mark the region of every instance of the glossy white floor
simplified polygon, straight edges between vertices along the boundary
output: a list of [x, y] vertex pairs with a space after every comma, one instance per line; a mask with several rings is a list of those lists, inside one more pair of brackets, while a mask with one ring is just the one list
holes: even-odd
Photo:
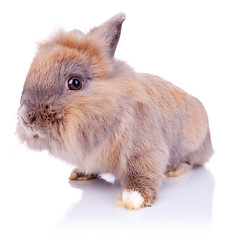
[[[0, 173], [0, 239], [73, 239], [89, 238], [108, 239], [123, 238], [127, 239], [139, 237], [162, 239], [217, 239], [216, 237], [239, 239], [239, 218], [240, 214], [239, 179], [240, 159], [239, 148], [240, 120], [239, 71], [240, 41], [239, 28], [240, 16], [237, 1], [158, 1], [96, 1], [90, 0], [79, 5], [79, 1], [70, 0], [65, 3], [57, 1], [39, 1], [1, 1], [0, 12], [1, 37], [0, 52], [1, 79], [0, 98], [1, 120], [0, 127], [1, 150]], [[145, 208], [138, 211], [129, 211], [115, 206], [115, 200], [122, 190], [118, 184], [111, 184], [99, 179], [86, 182], [69, 182], [68, 177], [73, 167], [51, 157], [45, 152], [33, 152], [20, 145], [14, 134], [16, 123], [16, 113], [24, 80], [36, 48], [35, 42], [45, 38], [58, 26], [62, 26], [68, 30], [79, 27], [85, 31], [94, 25], [100, 23], [121, 10], [127, 14], [127, 19], [124, 25], [119, 47], [116, 54], [118, 58], [126, 60], [138, 70], [156, 74], [172, 82], [202, 100], [209, 114], [210, 126], [215, 154], [206, 166], [192, 171], [178, 178], [167, 179], [159, 189], [158, 199], [151, 208]]]

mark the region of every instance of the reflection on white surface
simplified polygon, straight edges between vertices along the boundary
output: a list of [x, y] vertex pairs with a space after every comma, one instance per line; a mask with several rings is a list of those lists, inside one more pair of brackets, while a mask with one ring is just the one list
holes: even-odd
[[208, 169], [201, 167], [194, 170], [180, 177], [167, 179], [163, 184], [159, 192], [157, 201], [153, 204], [151, 208], [146, 208], [136, 211], [131, 211], [115, 206], [115, 201], [121, 190], [120, 184], [111, 184], [99, 179], [85, 182], [80, 182], [74, 181], [69, 183], [72, 188], [77, 188], [79, 192], [83, 192], [81, 199], [70, 206], [63, 216], [58, 225], [62, 227], [67, 226], [79, 225], [92, 223], [101, 224], [121, 224], [126, 225], [131, 222], [135, 224], [159, 224], [157, 223], [166, 224], [172, 223], [179, 224], [207, 224], [211, 223], [212, 215], [212, 204], [215, 181], [212, 175]]
[[[178, 178], [167, 178], [159, 189], [158, 198], [152, 206], [135, 211], [126, 210], [115, 205], [116, 199], [121, 192], [121, 187], [119, 183], [112, 184], [100, 179], [81, 182], [68, 180], [72, 167], [58, 160], [51, 157], [45, 152], [37, 152], [27, 151], [25, 148], [19, 147], [17, 152], [11, 154], [7, 161], [3, 163], [0, 172], [1, 194], [0, 217], [4, 223], [4, 227], [2, 232], [10, 233], [14, 235], [23, 236], [27, 234], [34, 236], [36, 232], [50, 234], [84, 234], [88, 235], [89, 231], [97, 236], [97, 231], [108, 231], [109, 226], [113, 233], [124, 228], [128, 232], [132, 230], [132, 235], [137, 231], [143, 231], [147, 234], [151, 231], [164, 231], [165, 227], [181, 230], [187, 226], [196, 227], [208, 227], [212, 225], [212, 209], [213, 195], [215, 195], [215, 180], [210, 170], [206, 167], [197, 168]], [[14, 231], [11, 230], [14, 225]]]

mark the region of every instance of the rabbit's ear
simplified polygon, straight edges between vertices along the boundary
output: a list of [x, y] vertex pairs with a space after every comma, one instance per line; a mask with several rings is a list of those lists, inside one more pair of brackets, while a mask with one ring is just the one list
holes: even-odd
[[118, 13], [118, 14], [114, 16], [99, 26], [92, 29], [89, 33], [89, 35], [93, 36], [99, 39], [103, 40], [104, 45], [105, 49], [111, 58], [112, 56], [113, 58], [118, 42], [120, 37], [122, 24], [125, 19], [125, 14], [123, 13]]
[[79, 30], [77, 29], [75, 29], [69, 32], [69, 33], [74, 35], [80, 40], [85, 34]]

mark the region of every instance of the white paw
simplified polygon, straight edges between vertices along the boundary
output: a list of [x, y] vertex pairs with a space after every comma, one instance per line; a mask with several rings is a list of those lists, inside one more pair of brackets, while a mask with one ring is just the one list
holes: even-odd
[[122, 191], [122, 198], [123, 206], [129, 209], [133, 209], [135, 210], [139, 209], [144, 206], [144, 200], [143, 196], [138, 192], [136, 191], [126, 190], [126, 189]]
[[106, 181], [113, 184], [115, 183], [115, 176], [110, 173], [101, 173], [99, 176]]

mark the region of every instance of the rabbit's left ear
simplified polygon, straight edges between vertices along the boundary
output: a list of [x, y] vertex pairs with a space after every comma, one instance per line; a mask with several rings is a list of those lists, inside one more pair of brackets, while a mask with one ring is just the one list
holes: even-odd
[[126, 18], [124, 13], [120, 13], [110, 18], [110, 19], [99, 26], [92, 29], [89, 33], [90, 36], [93, 36], [100, 40], [103, 40], [104, 45], [105, 49], [110, 57], [113, 57], [119, 40], [121, 32], [122, 24]]

